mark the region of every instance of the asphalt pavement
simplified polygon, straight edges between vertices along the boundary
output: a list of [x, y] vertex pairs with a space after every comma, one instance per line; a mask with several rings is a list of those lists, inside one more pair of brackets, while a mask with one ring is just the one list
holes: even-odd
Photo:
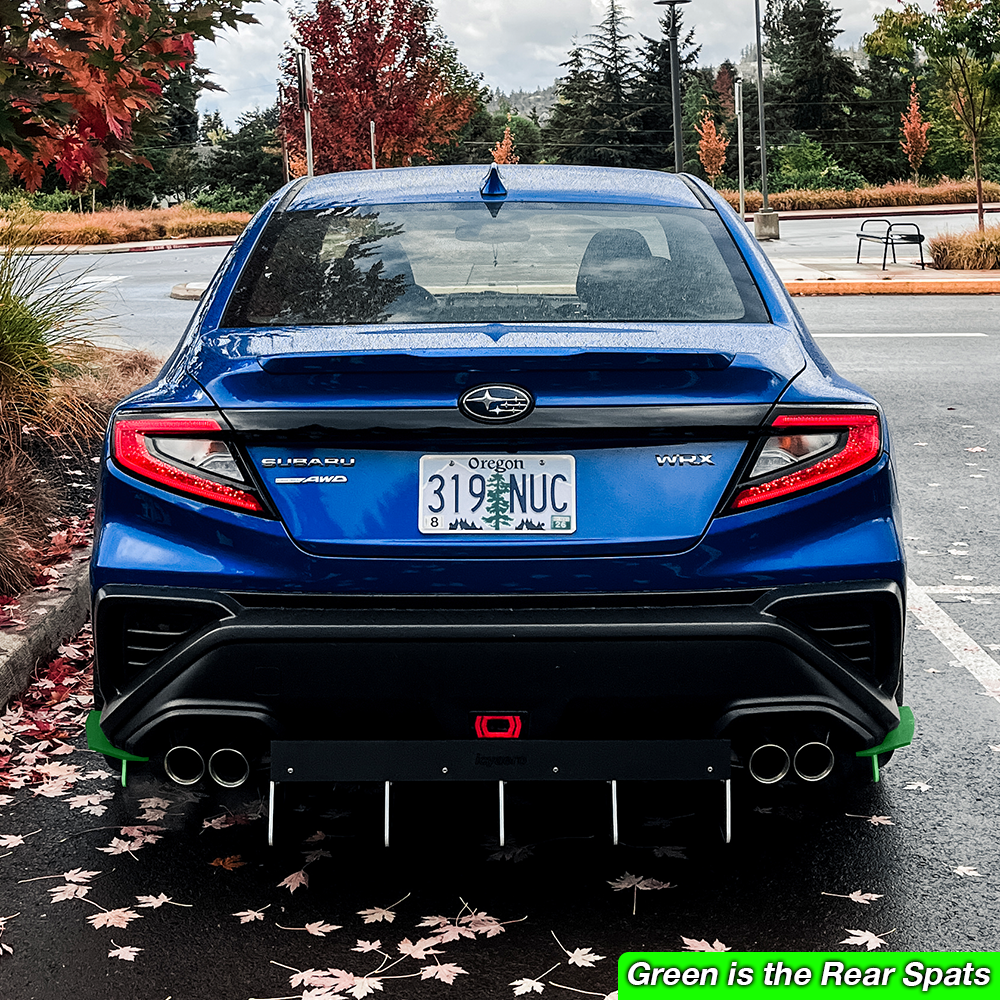
[[[1, 942], [0, 995], [11, 1000], [52, 1000], [73, 994], [85, 1000], [238, 1000], [302, 996], [337, 981], [363, 997], [366, 977], [378, 997], [513, 997], [520, 983], [536, 981], [548, 997], [605, 996], [614, 989], [616, 957], [627, 949], [681, 950], [686, 940], [750, 951], [859, 951], [858, 931], [884, 951], [1000, 951], [997, 793], [1000, 768], [1000, 526], [995, 457], [1000, 445], [998, 302], [995, 296], [800, 297], [796, 303], [838, 370], [878, 396], [888, 412], [902, 500], [911, 589], [906, 643], [907, 697], [917, 716], [917, 740], [894, 757], [878, 785], [755, 788], [737, 795], [733, 844], [721, 844], [718, 789], [638, 785], [621, 789], [621, 845], [611, 846], [609, 796], [602, 785], [507, 790], [507, 847], [498, 844], [494, 787], [401, 787], [393, 793], [393, 847], [382, 847], [382, 790], [366, 786], [324, 788], [277, 804], [278, 847], [266, 847], [263, 781], [225, 795], [216, 789], [184, 790], [138, 771], [123, 791], [98, 758], [80, 749], [80, 704], [63, 719], [71, 752], [56, 759], [81, 771], [64, 795], [19, 788], [0, 798]], [[180, 280], [206, 280], [222, 255], [217, 249], [98, 258], [92, 273], [119, 277], [102, 286], [121, 341], [168, 353], [195, 304], [170, 301], [166, 293]], [[830, 232], [783, 226], [783, 237], [818, 255]], [[17, 753], [33, 753], [38, 742], [25, 735], [15, 742]], [[629, 875], [656, 882], [629, 888]]]

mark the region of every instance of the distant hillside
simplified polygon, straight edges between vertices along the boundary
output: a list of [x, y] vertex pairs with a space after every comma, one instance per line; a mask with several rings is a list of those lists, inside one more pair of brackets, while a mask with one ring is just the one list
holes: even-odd
[[491, 92], [487, 107], [488, 111], [494, 114], [508, 108], [528, 118], [532, 110], [536, 111], [540, 121], [544, 122], [548, 118], [557, 99], [557, 85], [554, 81], [550, 86], [530, 92], [519, 90], [506, 94], [499, 88]]

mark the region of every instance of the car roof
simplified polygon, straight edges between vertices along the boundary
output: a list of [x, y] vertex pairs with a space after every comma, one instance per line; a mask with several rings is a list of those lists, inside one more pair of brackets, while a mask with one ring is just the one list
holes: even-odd
[[[711, 205], [679, 176], [655, 171], [585, 166], [533, 165], [510, 164], [498, 166], [499, 176], [510, 201], [540, 201], [636, 204], [671, 206], [692, 209], [711, 209]], [[410, 167], [340, 172], [312, 178], [297, 188], [293, 197], [283, 206], [285, 210], [319, 210], [339, 205], [444, 202], [476, 202], [481, 200], [480, 191], [490, 172], [492, 164]]]

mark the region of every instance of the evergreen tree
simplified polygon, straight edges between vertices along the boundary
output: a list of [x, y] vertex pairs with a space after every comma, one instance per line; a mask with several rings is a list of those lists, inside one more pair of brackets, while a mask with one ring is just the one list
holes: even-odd
[[551, 115], [543, 130], [543, 139], [546, 159], [553, 163], [576, 164], [589, 162], [584, 145], [584, 136], [591, 131], [591, 100], [596, 84], [596, 75], [586, 64], [584, 50], [574, 45], [567, 61], [559, 65], [567, 67], [567, 75], [558, 80], [558, 98]]
[[775, 85], [777, 99], [774, 118], [767, 123], [783, 138], [803, 133], [825, 145], [832, 153], [841, 145], [859, 141], [867, 127], [857, 112], [857, 88], [861, 82], [853, 63], [836, 53], [833, 42], [841, 32], [837, 26], [840, 11], [831, 9], [826, 0], [772, 0], [768, 7], [765, 23], [768, 38], [765, 53], [777, 71]]
[[[668, 14], [660, 18], [661, 37], [655, 38], [642, 35], [643, 44], [639, 52], [639, 77], [632, 96], [636, 114], [636, 150], [635, 165], [653, 169], [665, 169], [674, 163], [671, 76], [669, 41], [670, 19]], [[678, 9], [678, 42], [682, 100], [696, 69], [700, 46], [695, 45], [693, 28], [684, 33], [681, 13]], [[696, 152], [691, 155], [685, 140], [685, 167], [690, 159], [693, 166], [698, 163]], [[690, 135], [696, 139], [693, 127], [696, 120], [700, 120], [700, 112], [689, 122]]]
[[238, 118], [236, 132], [222, 140], [213, 153], [202, 173], [202, 183], [210, 189], [225, 185], [240, 193], [247, 193], [260, 184], [269, 193], [278, 189], [284, 181], [284, 176], [280, 142], [277, 136], [279, 117], [277, 106], [245, 113]]
[[632, 37], [624, 31], [628, 18], [621, 9], [617, 0], [609, 0], [608, 9], [604, 19], [587, 38], [591, 41], [582, 49], [595, 79], [590, 100], [589, 127], [584, 131], [583, 140], [589, 163], [610, 166], [633, 166], [635, 158], [634, 144], [637, 130], [637, 117], [632, 97], [638, 77], [628, 44]]

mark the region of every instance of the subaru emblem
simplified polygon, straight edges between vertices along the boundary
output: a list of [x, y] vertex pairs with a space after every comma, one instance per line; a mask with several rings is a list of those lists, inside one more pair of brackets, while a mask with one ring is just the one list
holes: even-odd
[[510, 385], [481, 385], [466, 391], [459, 399], [459, 408], [464, 415], [474, 420], [486, 422], [510, 422], [524, 417], [532, 410], [534, 403], [532, 396], [526, 390]]

